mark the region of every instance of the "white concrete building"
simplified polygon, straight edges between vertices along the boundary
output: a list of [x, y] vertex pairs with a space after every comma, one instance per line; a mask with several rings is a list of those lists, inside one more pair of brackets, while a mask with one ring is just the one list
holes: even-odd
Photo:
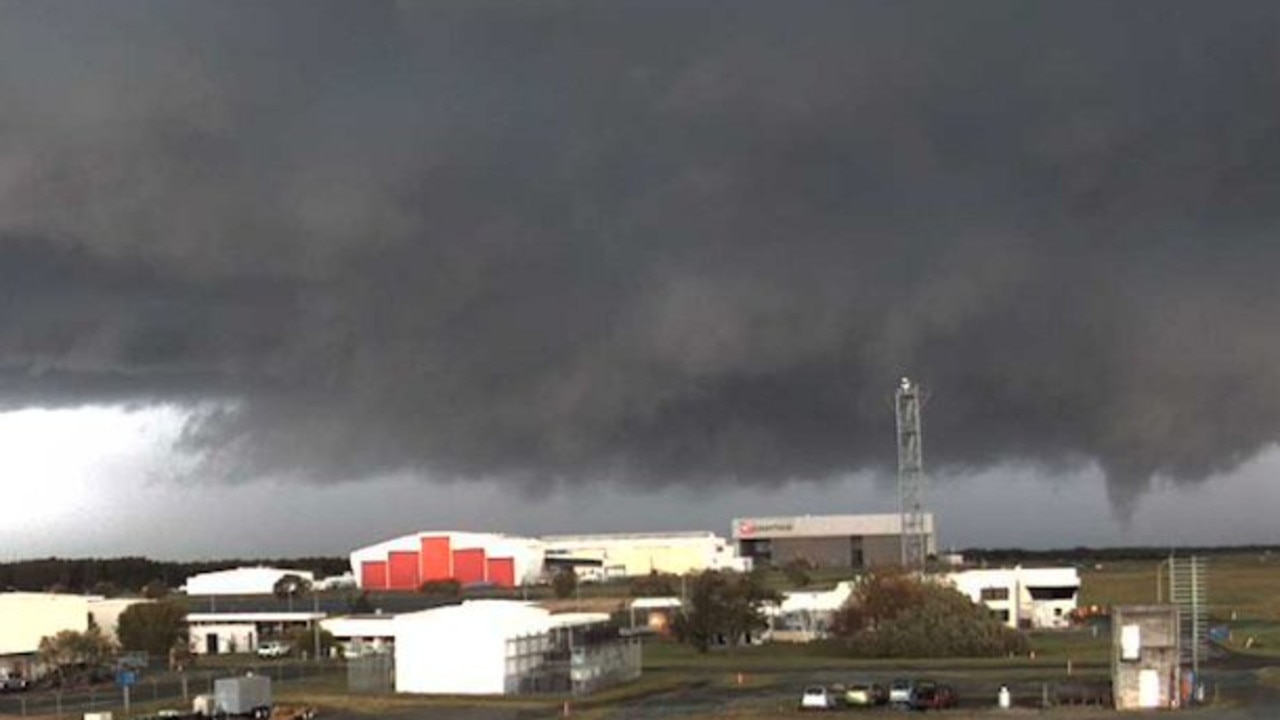
[[1003, 569], [978, 569], [951, 573], [945, 576], [946, 580], [974, 601], [984, 604], [997, 617], [1011, 628], [1063, 628], [1069, 626], [1072, 612], [1077, 608], [1080, 585], [1079, 574], [1075, 568], [1026, 568], [1016, 567]]
[[854, 581], [842, 581], [829, 591], [784, 591], [782, 603], [765, 607], [765, 613], [769, 620], [770, 626], [766, 639], [779, 642], [805, 642], [828, 637], [833, 617], [848, 601], [854, 590]]
[[647, 575], [654, 572], [680, 575], [711, 570], [745, 571], [750, 569], [750, 562], [738, 556], [735, 544], [710, 532], [669, 532], [665, 533], [627, 533], [547, 536], [542, 538], [548, 562], [575, 561], [582, 563], [575, 568], [581, 576], [588, 580]]
[[228, 613], [191, 613], [187, 615], [190, 651], [197, 655], [253, 653], [262, 642], [280, 638], [296, 628], [307, 628], [324, 618], [324, 614], [315, 612], [232, 612]]
[[349, 658], [381, 653], [390, 652], [394, 646], [395, 632], [395, 615], [380, 613], [370, 613], [326, 618], [320, 622], [321, 628], [331, 634], [345, 656]]
[[310, 571], [264, 567], [244, 567], [198, 574], [187, 579], [184, 589], [188, 596], [234, 595], [268, 595], [273, 593], [276, 583], [285, 575], [297, 575], [313, 585], [315, 581], [314, 574]]
[[402, 693], [503, 695], [551, 692], [588, 692], [639, 676], [640, 646], [637, 640], [622, 637], [605, 614], [583, 613], [556, 615], [533, 604], [516, 601], [482, 600], [400, 615], [395, 618], [395, 690]]

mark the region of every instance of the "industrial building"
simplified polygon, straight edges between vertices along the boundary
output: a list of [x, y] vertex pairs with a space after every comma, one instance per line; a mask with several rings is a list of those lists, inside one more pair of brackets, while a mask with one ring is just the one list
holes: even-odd
[[[755, 564], [781, 566], [793, 561], [803, 561], [817, 567], [861, 569], [876, 566], [899, 564], [902, 559], [902, 516], [898, 514], [874, 514], [870, 515], [811, 515], [788, 517], [740, 518], [734, 520], [732, 533], [740, 555]], [[936, 554], [936, 537], [933, 513], [923, 513], [923, 539], [928, 556]]]
[[351, 552], [351, 568], [361, 589], [368, 590], [417, 590], [426, 582], [453, 579], [464, 585], [489, 584], [500, 587], [513, 587], [537, 580], [543, 572], [544, 552], [542, 543], [533, 539], [488, 533], [446, 532], [421, 532], [399, 537]]
[[108, 637], [114, 639], [119, 616], [129, 605], [148, 601], [140, 599], [107, 599], [95, 596], [32, 592], [0, 592], [0, 669], [26, 676], [37, 676], [36, 657], [41, 639], [64, 630], [83, 632], [88, 629], [91, 621]]
[[945, 579], [975, 602], [983, 604], [999, 619], [1009, 627], [1043, 629], [1068, 627], [1073, 612], [1077, 609], [1080, 584], [1079, 574], [1075, 568], [1016, 568], [1003, 569], [975, 569], [948, 574]]
[[297, 628], [310, 628], [325, 617], [321, 612], [212, 612], [208, 613], [188, 613], [187, 618], [190, 653], [197, 655], [211, 655], [255, 652], [260, 644], [269, 640], [278, 640]]
[[710, 532], [667, 532], [663, 533], [625, 533], [549, 536], [542, 538], [547, 563], [563, 563], [572, 565], [583, 579], [592, 580], [647, 575], [655, 572], [681, 575], [709, 570], [747, 571], [750, 564], [738, 555], [734, 544]]
[[515, 601], [482, 600], [401, 615], [395, 618], [395, 688], [396, 692], [464, 695], [485, 694], [590, 693], [640, 676], [640, 644], [636, 638], [624, 637], [605, 614], [583, 613], [556, 615], [532, 604]]
[[75, 595], [26, 592], [0, 593], [0, 667], [20, 675], [35, 676], [35, 658], [41, 639], [64, 630], [83, 631], [87, 629], [89, 614], [89, 598]]
[[188, 596], [251, 595], [268, 595], [274, 593], [276, 584], [284, 577], [290, 575], [300, 577], [309, 584], [315, 584], [314, 574], [309, 571], [256, 566], [258, 567], [243, 567], [197, 574], [188, 578], [183, 588]]

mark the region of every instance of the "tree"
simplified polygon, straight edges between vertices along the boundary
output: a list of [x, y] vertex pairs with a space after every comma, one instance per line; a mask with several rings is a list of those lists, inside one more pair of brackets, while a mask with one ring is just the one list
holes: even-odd
[[779, 594], [765, 587], [760, 576], [754, 573], [740, 574], [708, 570], [694, 578], [687, 606], [675, 617], [674, 630], [677, 637], [702, 652], [709, 650], [712, 645], [720, 643], [735, 645], [744, 642], [755, 632], [767, 628], [767, 620], [763, 612], [764, 604], [781, 601]]
[[273, 587], [273, 594], [280, 599], [287, 599], [290, 612], [293, 608], [293, 602], [296, 597], [304, 596], [311, 590], [311, 583], [301, 576], [293, 573], [286, 573], [277, 580]]
[[813, 569], [813, 565], [807, 560], [803, 558], [794, 558], [786, 563], [782, 568], [784, 574], [793, 587], [798, 588], [807, 586], [811, 581], [810, 571]]
[[562, 599], [567, 598], [575, 593], [578, 587], [579, 581], [577, 574], [571, 569], [560, 569], [552, 576], [552, 589], [555, 596]]
[[172, 601], [135, 603], [122, 612], [118, 620], [117, 635], [123, 649], [134, 651], [144, 651], [156, 657], [168, 657], [176, 647], [187, 647], [186, 610], [182, 605]]
[[363, 591], [358, 594], [352, 594], [348, 599], [348, 610], [350, 614], [371, 614], [377, 611], [370, 599], [367, 591]]
[[152, 599], [160, 599], [166, 597], [169, 593], [169, 589], [167, 585], [164, 581], [157, 579], [153, 579], [144, 585], [141, 589], [141, 593], [145, 598]]
[[329, 631], [319, 628], [296, 627], [286, 633], [285, 640], [289, 645], [293, 654], [300, 655], [315, 656], [317, 639], [319, 643], [319, 657], [326, 657], [335, 643], [334, 636]]
[[57, 683], [62, 684], [70, 680], [85, 678], [90, 680], [97, 679], [102, 668], [110, 664], [116, 653], [115, 643], [94, 625], [84, 631], [62, 630], [52, 636], [46, 636], [41, 639], [37, 651], [37, 657], [44, 666], [52, 669]]
[[651, 571], [648, 575], [637, 577], [630, 582], [630, 596], [635, 597], [670, 597], [678, 594], [679, 579], [673, 574]]
[[971, 657], [994, 656], [1025, 651], [1027, 643], [1026, 637], [996, 620], [985, 607], [974, 602], [951, 586], [905, 573], [898, 569], [877, 570], [868, 574], [833, 621], [833, 633], [842, 638], [846, 649], [854, 655], [873, 657]]

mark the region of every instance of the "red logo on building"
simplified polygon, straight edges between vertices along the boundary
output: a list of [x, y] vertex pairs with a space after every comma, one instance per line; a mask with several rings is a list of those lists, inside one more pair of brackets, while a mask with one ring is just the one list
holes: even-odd
[[754, 534], [756, 529], [754, 522], [746, 521], [739, 524], [739, 535], [744, 536], [749, 536]]

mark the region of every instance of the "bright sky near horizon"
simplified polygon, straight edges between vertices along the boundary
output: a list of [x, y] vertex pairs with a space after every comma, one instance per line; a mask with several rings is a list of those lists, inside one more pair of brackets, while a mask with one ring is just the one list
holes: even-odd
[[[0, 413], [0, 477], [5, 477], [10, 499], [0, 505], [0, 561], [55, 555], [72, 557], [140, 555], [161, 559], [343, 555], [356, 547], [398, 534], [427, 529], [472, 529], [524, 534], [664, 530], [709, 530], [728, 536], [732, 517], [850, 512], [895, 512], [894, 487], [861, 474], [825, 483], [787, 482], [770, 491], [718, 487], [704, 492], [673, 489], [651, 494], [608, 485], [531, 497], [492, 482], [433, 482], [403, 475], [332, 485], [267, 480], [232, 484], [202, 482], [176, 472], [190, 461], [167, 448], [180, 432], [182, 414], [172, 408], [122, 410], [103, 407], [60, 411], [34, 410]], [[1040, 474], [1006, 466], [968, 475], [933, 478], [926, 500], [937, 517], [942, 547], [1073, 547], [1078, 546], [1280, 544], [1273, 513], [1280, 504], [1280, 489], [1271, 479], [1280, 463], [1280, 451], [1273, 449], [1231, 474], [1197, 486], [1157, 486], [1141, 498], [1128, 524], [1116, 521], [1097, 470], [1081, 469], [1079, 478], [1059, 478], [1048, 494]]]

